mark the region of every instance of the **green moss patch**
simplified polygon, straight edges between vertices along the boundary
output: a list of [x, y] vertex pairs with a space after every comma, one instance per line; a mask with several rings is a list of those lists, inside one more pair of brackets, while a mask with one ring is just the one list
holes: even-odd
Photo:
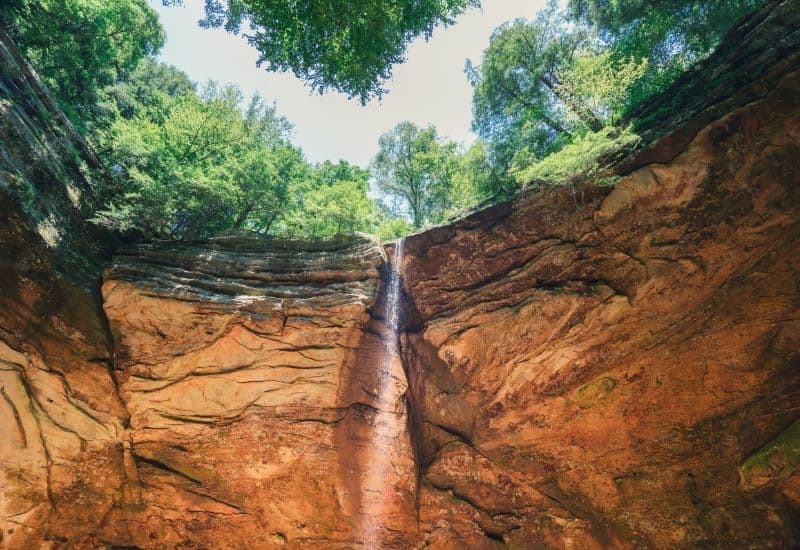
[[791, 425], [777, 437], [748, 458], [739, 466], [740, 484], [745, 489], [757, 488], [782, 479], [789, 477], [800, 464], [800, 419]]
[[581, 409], [591, 408], [598, 401], [613, 391], [617, 387], [617, 382], [614, 378], [608, 377], [603, 377], [586, 384], [578, 389], [575, 394], [575, 401]]

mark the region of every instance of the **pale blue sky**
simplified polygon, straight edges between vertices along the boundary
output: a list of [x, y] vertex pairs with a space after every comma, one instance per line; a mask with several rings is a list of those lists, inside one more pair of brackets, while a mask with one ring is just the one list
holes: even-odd
[[473, 10], [460, 17], [454, 26], [436, 29], [430, 41], [418, 40], [410, 45], [405, 63], [395, 67], [393, 79], [388, 83], [388, 93], [379, 101], [375, 100], [365, 106], [338, 93], [316, 94], [292, 75], [267, 72], [254, 66], [258, 55], [243, 39], [220, 30], [200, 29], [197, 24], [202, 14], [202, 1], [188, 0], [183, 7], [163, 7], [160, 0], [150, 0], [151, 5], [157, 9], [167, 33], [167, 43], [161, 55], [162, 60], [183, 69], [194, 81], [203, 82], [211, 78], [222, 83], [237, 83], [247, 95], [257, 91], [268, 101], [276, 101], [280, 112], [294, 124], [294, 140], [304, 151], [308, 159], [315, 162], [342, 158], [365, 167], [376, 153], [379, 135], [405, 119], [420, 125], [434, 124], [441, 133], [454, 140], [467, 144], [475, 138], [470, 130], [471, 110], [471, 90], [463, 70], [467, 57], [477, 62], [488, 43], [491, 32], [501, 23], [517, 17], [532, 17], [544, 4], [546, 0], [483, 0], [483, 10]]

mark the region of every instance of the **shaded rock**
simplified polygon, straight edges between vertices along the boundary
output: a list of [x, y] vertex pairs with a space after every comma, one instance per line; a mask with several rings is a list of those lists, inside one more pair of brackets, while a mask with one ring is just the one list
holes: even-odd
[[[740, 484], [744, 489], [754, 489], [793, 477], [795, 471], [800, 465], [800, 420], [795, 422], [776, 438], [745, 460], [739, 468]], [[794, 483], [789, 481], [782, 489], [788, 488], [791, 494]]]
[[783, 431], [797, 419], [800, 402], [800, 159], [800, 71], [784, 71], [763, 97], [743, 105], [700, 129], [681, 151], [662, 164], [646, 163], [625, 176], [613, 189], [587, 186], [576, 195], [564, 187], [532, 194], [407, 239], [404, 275], [416, 322], [405, 349], [421, 465], [420, 535], [435, 548], [450, 548], [457, 539], [472, 547], [493, 548], [500, 541], [514, 547], [790, 547], [798, 544], [794, 445]]
[[0, 240], [0, 531], [3, 535], [1, 545], [8, 548], [39, 548], [48, 544], [74, 543], [97, 530], [116, 500], [122, 481], [122, 433], [127, 414], [119, 399], [110, 372], [110, 339], [101, 309], [99, 283], [103, 262], [109, 257], [113, 240], [84, 221], [96, 199], [92, 182], [104, 176], [93, 162], [93, 154], [62, 114], [4, 31], [0, 29]]
[[96, 198], [93, 183], [103, 176], [93, 156], [0, 29], [0, 206], [6, 214], [0, 221], [0, 544], [8, 548], [70, 547], [207, 548], [363, 548], [373, 526], [384, 548], [598, 548], [793, 547], [799, 544], [800, 484], [796, 446], [800, 388], [800, 78], [797, 49], [797, 0], [776, 0], [735, 29], [718, 53], [655, 103], [645, 131], [649, 147], [616, 166], [623, 179], [613, 188], [593, 186], [533, 192], [407, 239], [401, 270], [405, 287], [401, 362], [387, 343], [386, 257], [396, 253], [362, 237], [309, 243], [234, 236], [193, 243], [152, 243], [119, 249], [109, 265], [112, 240], [84, 222]]

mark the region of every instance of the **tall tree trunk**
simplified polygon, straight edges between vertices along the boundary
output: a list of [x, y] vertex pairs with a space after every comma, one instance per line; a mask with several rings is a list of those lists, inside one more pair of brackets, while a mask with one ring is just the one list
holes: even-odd
[[591, 130], [598, 133], [604, 126], [601, 120], [577, 98], [563, 85], [554, 77], [546, 74], [545, 74], [539, 79], [555, 96], [567, 106], [567, 108], [577, 115], [582, 122]]
[[240, 211], [235, 220], [233, 225], [233, 229], [237, 230], [241, 229], [243, 225], [247, 218], [254, 208], [254, 204], [250, 203], [241, 211]]

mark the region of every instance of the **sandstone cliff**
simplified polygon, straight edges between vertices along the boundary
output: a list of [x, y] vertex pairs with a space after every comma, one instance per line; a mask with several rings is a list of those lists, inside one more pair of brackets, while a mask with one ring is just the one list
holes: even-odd
[[[701, 118], [681, 122], [678, 129], [622, 164], [623, 178], [611, 189], [585, 185], [574, 194], [565, 189], [538, 192], [406, 240], [404, 272], [415, 325], [405, 340], [420, 470], [419, 517], [422, 540], [435, 547], [551, 546], [556, 547], [790, 547], [800, 543], [800, 474], [794, 470], [799, 461], [800, 349], [800, 76], [797, 51], [764, 67], [764, 61], [797, 41], [800, 13], [796, 4], [778, 2], [768, 17], [757, 16], [711, 63], [729, 70], [719, 88], [700, 71], [692, 78], [705, 82], [708, 104], [686, 106]], [[773, 24], [787, 32], [757, 34]]]
[[[172, 245], [139, 247], [117, 255], [103, 285], [104, 307], [115, 339], [114, 362], [119, 392], [131, 419], [123, 440], [126, 467], [123, 494], [99, 539], [123, 546], [152, 547], [177, 546], [187, 542], [204, 547], [224, 547], [238, 541], [256, 549], [286, 544], [324, 548], [351, 547], [363, 541], [361, 520], [371, 503], [363, 483], [369, 459], [379, 451], [368, 434], [375, 407], [372, 377], [380, 361], [380, 339], [372, 334], [369, 311], [376, 295], [383, 250], [371, 240], [337, 241], [310, 244], [229, 238], [189, 247]], [[385, 529], [403, 534], [395, 539], [406, 547], [416, 529], [413, 519], [414, 463], [405, 421], [389, 443], [396, 470], [379, 489], [387, 490], [396, 485], [400, 495], [385, 518]], [[403, 401], [394, 413], [404, 418]]]
[[121, 247], [85, 222], [102, 170], [6, 37], [0, 33], [0, 208], [0, 502], [0, 548], [347, 548], [373, 546], [392, 548], [792, 547], [800, 544], [800, 167], [800, 11], [797, 0], [777, 0], [739, 27], [717, 53], [653, 105], [642, 132], [650, 145], [619, 162], [615, 187], [582, 186], [523, 193], [516, 199], [406, 239], [396, 269], [403, 275], [401, 361], [392, 352], [387, 290], [395, 250], [361, 237], [309, 243], [231, 236], [198, 243], [153, 243]]
[[83, 221], [94, 202], [93, 177], [103, 177], [95, 171], [92, 152], [73, 129], [4, 32], [0, 29], [0, 215], [0, 426], [0, 546], [12, 548], [36, 548], [73, 542], [95, 532], [113, 503], [122, 479], [122, 456], [119, 444], [127, 412], [118, 396], [110, 369], [110, 335], [106, 329], [99, 291], [101, 268], [110, 256], [112, 240]]

